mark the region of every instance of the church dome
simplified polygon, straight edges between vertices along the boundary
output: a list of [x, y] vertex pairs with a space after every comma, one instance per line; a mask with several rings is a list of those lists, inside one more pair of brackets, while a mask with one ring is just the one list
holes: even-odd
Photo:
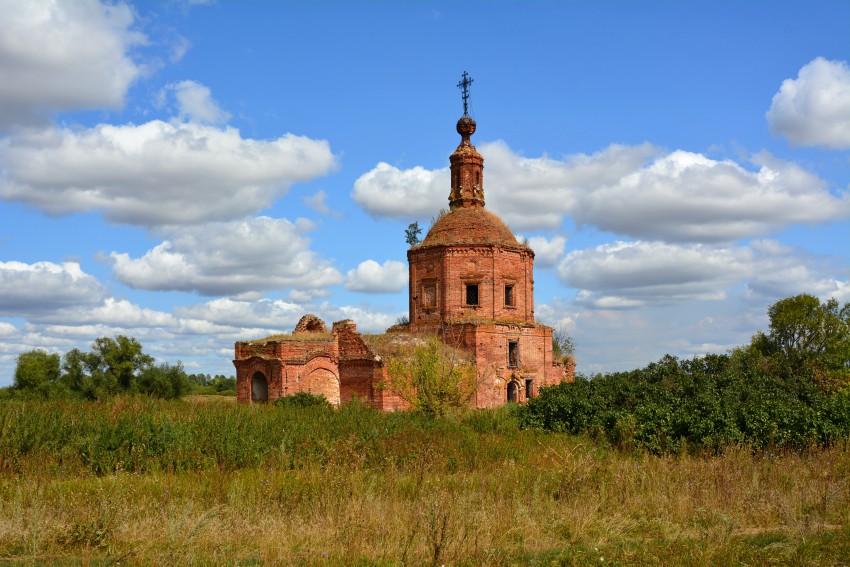
[[443, 215], [431, 228], [419, 247], [424, 247], [448, 245], [489, 245], [519, 247], [519, 243], [504, 222], [496, 215], [478, 207], [460, 207]]

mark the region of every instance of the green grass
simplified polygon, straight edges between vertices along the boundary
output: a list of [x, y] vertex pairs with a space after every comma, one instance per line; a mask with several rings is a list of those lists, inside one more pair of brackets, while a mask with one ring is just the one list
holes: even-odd
[[844, 565], [850, 555], [850, 456], [845, 446], [770, 455], [732, 446], [717, 456], [654, 456], [639, 452], [621, 452], [585, 437], [520, 430], [510, 408], [437, 419], [413, 414], [383, 414], [353, 403], [338, 410], [118, 398], [107, 402], [0, 403], [0, 563], [42, 565], [312, 565]]

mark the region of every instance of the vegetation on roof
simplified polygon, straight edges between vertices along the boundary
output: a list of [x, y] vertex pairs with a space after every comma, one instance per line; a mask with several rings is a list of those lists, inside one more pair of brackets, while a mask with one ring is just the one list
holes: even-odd
[[264, 338], [248, 341], [244, 341], [244, 343], [252, 345], [260, 345], [274, 342], [293, 341], [330, 341], [333, 337], [333, 333], [299, 333], [295, 334], [289, 333], [277, 333]]
[[[432, 340], [441, 341], [439, 335], [423, 334], [414, 335], [407, 332], [394, 332], [378, 334], [365, 334], [361, 335], [365, 343], [377, 354], [386, 359], [404, 358], [412, 355], [416, 349], [425, 346]], [[445, 355], [459, 361], [472, 362], [472, 356], [466, 352], [444, 344]]]

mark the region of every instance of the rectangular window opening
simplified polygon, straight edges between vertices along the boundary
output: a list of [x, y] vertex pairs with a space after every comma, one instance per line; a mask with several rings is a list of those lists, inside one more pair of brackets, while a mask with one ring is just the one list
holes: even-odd
[[479, 305], [479, 288], [478, 284], [466, 284], [466, 305], [475, 306]]
[[508, 366], [511, 368], [518, 368], [519, 348], [518, 341], [508, 341]]
[[531, 399], [533, 396], [533, 379], [526, 379], [525, 382], [525, 395], [526, 399]]
[[515, 306], [514, 285], [505, 285], [505, 305], [510, 307]]
[[422, 304], [424, 308], [431, 308], [436, 307], [437, 302], [436, 295], [436, 285], [430, 282], [423, 284], [422, 292]]

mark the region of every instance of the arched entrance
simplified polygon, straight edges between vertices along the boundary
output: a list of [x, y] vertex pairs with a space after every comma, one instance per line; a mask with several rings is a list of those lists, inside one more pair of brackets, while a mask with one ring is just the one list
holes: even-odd
[[266, 402], [268, 399], [268, 384], [266, 378], [262, 373], [258, 371], [253, 375], [251, 385], [251, 396], [252, 402]]
[[518, 384], [514, 381], [510, 381], [507, 386], [507, 402], [518, 402]]
[[331, 403], [337, 405], [340, 403], [340, 388], [339, 381], [336, 375], [329, 370], [323, 368], [319, 368], [312, 371], [306, 378], [303, 389], [308, 393], [315, 395], [322, 395]]

